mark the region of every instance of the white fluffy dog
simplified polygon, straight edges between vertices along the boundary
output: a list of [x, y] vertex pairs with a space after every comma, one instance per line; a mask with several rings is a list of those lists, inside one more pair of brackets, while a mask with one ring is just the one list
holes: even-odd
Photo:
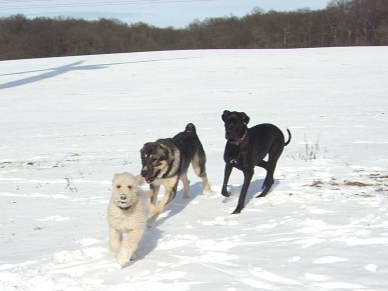
[[[128, 173], [114, 174], [112, 188], [112, 196], [108, 208], [109, 240], [109, 246], [112, 251], [118, 253], [117, 258], [117, 262], [123, 267], [127, 265], [133, 257], [136, 250], [145, 230], [149, 215], [150, 199], [149, 193], [143, 190], [139, 187], [143, 182], [142, 176], [134, 176]], [[127, 238], [123, 237], [127, 233]]]

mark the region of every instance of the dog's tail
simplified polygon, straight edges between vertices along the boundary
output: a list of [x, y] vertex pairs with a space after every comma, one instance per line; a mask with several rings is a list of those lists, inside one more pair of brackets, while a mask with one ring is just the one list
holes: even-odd
[[193, 123], [188, 123], [185, 128], [185, 132], [187, 133], [196, 134], [196, 128]]
[[292, 138], [290, 130], [288, 128], [287, 130], [289, 137], [287, 141], [288, 142], [285, 142], [284, 146], [287, 146], [291, 141], [291, 136]]

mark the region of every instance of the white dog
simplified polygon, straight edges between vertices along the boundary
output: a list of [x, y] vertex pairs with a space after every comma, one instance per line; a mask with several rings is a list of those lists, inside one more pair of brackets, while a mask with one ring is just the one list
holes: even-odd
[[[134, 176], [128, 173], [114, 174], [112, 186], [112, 196], [108, 208], [109, 240], [109, 246], [112, 251], [118, 253], [117, 258], [117, 262], [123, 267], [129, 263], [135, 252], [146, 228], [147, 220], [149, 216], [150, 200], [150, 195], [139, 187], [143, 182], [142, 176]], [[123, 238], [124, 234], [127, 234], [127, 238]]]

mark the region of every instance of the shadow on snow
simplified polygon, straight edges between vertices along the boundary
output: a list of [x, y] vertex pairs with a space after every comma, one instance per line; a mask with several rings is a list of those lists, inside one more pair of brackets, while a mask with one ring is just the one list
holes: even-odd
[[[195, 199], [202, 193], [202, 182], [198, 182], [190, 186], [190, 199], [183, 199], [183, 189], [177, 192], [176, 196], [172, 202], [166, 207], [162, 214], [163, 217], [161, 217], [156, 221], [154, 226], [148, 229], [145, 233], [140, 244], [140, 248], [138, 254], [138, 258], [135, 260], [140, 260], [144, 258], [156, 248], [159, 240], [162, 236], [162, 231], [158, 227], [173, 217], [181, 212]], [[163, 216], [164, 213], [169, 213], [165, 216]], [[160, 195], [164, 195], [161, 192]]]
[[90, 65], [82, 65], [85, 61], [80, 61], [74, 62], [70, 64], [43, 70], [28, 71], [22, 72], [5, 74], [1, 74], [0, 77], [5, 76], [15, 75], [19, 75], [38, 72], [45, 72], [38, 75], [25, 78], [19, 80], [11, 81], [6, 83], [0, 84], [0, 90], [15, 87], [22, 86], [27, 84], [41, 81], [46, 79], [53, 78], [60, 75], [73, 71], [93, 70], [104, 69], [108, 68], [109, 66], [129, 64], [140, 63], [154, 62], [174, 60], [181, 59], [191, 59], [188, 57], [184, 57], [180, 58], [158, 59], [142, 60], [126, 62], [110, 63]]

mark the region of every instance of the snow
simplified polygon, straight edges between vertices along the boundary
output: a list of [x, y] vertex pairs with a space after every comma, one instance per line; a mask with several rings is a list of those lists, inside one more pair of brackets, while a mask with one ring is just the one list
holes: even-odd
[[[388, 160], [387, 154], [388, 70], [388, 47], [358, 47], [285, 50], [213, 50], [136, 53], [6, 61], [0, 63], [0, 291], [29, 290], [106, 290], [110, 291], [133, 290], [228, 290], [353, 290], [360, 291], [385, 290], [388, 282]], [[181, 190], [153, 228], [147, 230], [135, 261], [126, 268], [120, 268], [107, 248], [107, 229], [106, 213], [113, 174], [126, 171], [140, 173], [139, 150], [145, 142], [171, 136], [182, 130], [188, 122], [194, 122], [208, 157], [208, 174], [214, 193], [202, 195], [200, 178], [189, 172], [191, 199], [183, 200]], [[235, 170], [230, 179], [231, 198], [225, 200], [220, 194], [224, 163], [222, 157], [225, 142], [221, 114], [224, 109], [244, 111], [251, 117], [250, 125], [269, 122], [291, 130], [294, 138], [280, 159], [275, 173], [276, 183], [267, 198], [255, 199], [266, 172], [257, 167], [248, 195], [248, 204], [240, 215], [232, 215], [242, 183], [242, 174]]]

